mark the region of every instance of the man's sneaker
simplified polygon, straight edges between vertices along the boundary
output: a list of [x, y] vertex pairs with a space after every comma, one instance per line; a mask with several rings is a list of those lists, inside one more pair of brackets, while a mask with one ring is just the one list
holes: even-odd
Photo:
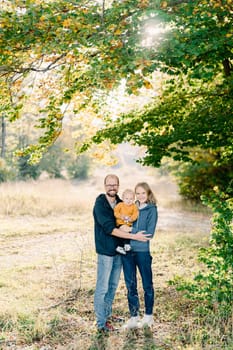
[[115, 331], [115, 330], [112, 324], [108, 321], [106, 321], [104, 329], [105, 329], [105, 330], [110, 332]]
[[117, 252], [121, 254], [126, 255], [126, 253], [123, 247], [118, 246], [116, 249]]
[[98, 328], [97, 331], [98, 334], [106, 334], [110, 332], [115, 331], [114, 327], [112, 326], [111, 322], [107, 321], [106, 320], [105, 326], [101, 328]]
[[134, 316], [136, 317], [131, 317], [122, 327], [122, 329], [126, 329], [124, 330], [129, 329], [138, 328], [139, 316]]
[[130, 244], [125, 244], [124, 247], [125, 252], [127, 252], [131, 250], [131, 248]]
[[111, 315], [109, 318], [110, 323], [112, 321], [113, 322], [120, 323], [125, 321], [124, 317], [119, 316], [115, 315]]
[[144, 315], [144, 317], [140, 320], [142, 321], [138, 322], [138, 327], [141, 328], [146, 327], [150, 327], [152, 326], [154, 322], [153, 317], [153, 315]]

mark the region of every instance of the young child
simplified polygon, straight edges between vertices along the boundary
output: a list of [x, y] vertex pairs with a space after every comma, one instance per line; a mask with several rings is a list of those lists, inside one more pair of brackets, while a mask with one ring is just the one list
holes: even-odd
[[[118, 203], [115, 207], [114, 210], [114, 214], [116, 219], [116, 223], [117, 227], [121, 227], [119, 226], [124, 225], [132, 226], [132, 223], [137, 219], [138, 215], [138, 209], [135, 203], [134, 204], [135, 196], [134, 191], [130, 189], [126, 189], [122, 194], [122, 198], [123, 202]], [[126, 254], [126, 252], [131, 250], [130, 243], [130, 241], [125, 239], [120, 239], [119, 237], [120, 243], [119, 247], [117, 245], [116, 251], [121, 254]]]

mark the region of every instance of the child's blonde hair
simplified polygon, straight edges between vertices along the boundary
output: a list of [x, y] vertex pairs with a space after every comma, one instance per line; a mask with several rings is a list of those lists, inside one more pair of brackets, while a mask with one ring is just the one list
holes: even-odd
[[131, 189], [125, 189], [122, 194], [122, 200], [126, 194], [132, 194], [135, 199], [135, 192]]

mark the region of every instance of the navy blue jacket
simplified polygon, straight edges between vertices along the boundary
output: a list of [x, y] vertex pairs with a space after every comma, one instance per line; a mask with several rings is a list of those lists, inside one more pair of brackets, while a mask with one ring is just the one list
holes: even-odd
[[[93, 210], [94, 222], [95, 244], [96, 252], [103, 255], [112, 256], [116, 255], [116, 248], [119, 242], [117, 237], [112, 236], [112, 232], [115, 227], [116, 229], [116, 223], [113, 209], [112, 208], [107, 199], [105, 194], [100, 194], [96, 199]], [[117, 203], [121, 202], [120, 196], [116, 196], [116, 201]]]
[[[148, 205], [141, 209], [139, 209], [139, 215], [137, 221], [133, 222], [132, 233], [133, 235], [139, 231], [145, 231], [145, 234], [150, 234], [151, 239], [154, 235], [158, 218], [158, 216], [157, 207], [153, 204], [146, 204]], [[131, 240], [130, 244], [131, 244], [132, 251], [139, 252], [145, 252], [150, 251], [150, 241], [143, 242], [134, 240]]]

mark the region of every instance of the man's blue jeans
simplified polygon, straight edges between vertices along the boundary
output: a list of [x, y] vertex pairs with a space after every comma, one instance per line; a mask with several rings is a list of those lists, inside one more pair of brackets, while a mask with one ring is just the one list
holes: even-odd
[[96, 316], [97, 322], [97, 328], [104, 328], [107, 318], [111, 315], [112, 311], [112, 305], [117, 287], [119, 283], [120, 275], [122, 267], [121, 255], [111, 256], [102, 255], [98, 254], [97, 259], [97, 273], [96, 288], [94, 298], [94, 308]]
[[137, 286], [137, 269], [138, 267], [141, 276], [144, 293], [145, 310], [145, 314], [149, 315], [153, 315], [154, 297], [154, 292], [152, 276], [152, 270], [151, 266], [152, 262], [152, 258], [149, 252], [133, 252], [131, 251], [122, 257], [124, 276], [128, 294], [128, 304], [131, 317], [139, 315], [139, 306], [140, 308]]

